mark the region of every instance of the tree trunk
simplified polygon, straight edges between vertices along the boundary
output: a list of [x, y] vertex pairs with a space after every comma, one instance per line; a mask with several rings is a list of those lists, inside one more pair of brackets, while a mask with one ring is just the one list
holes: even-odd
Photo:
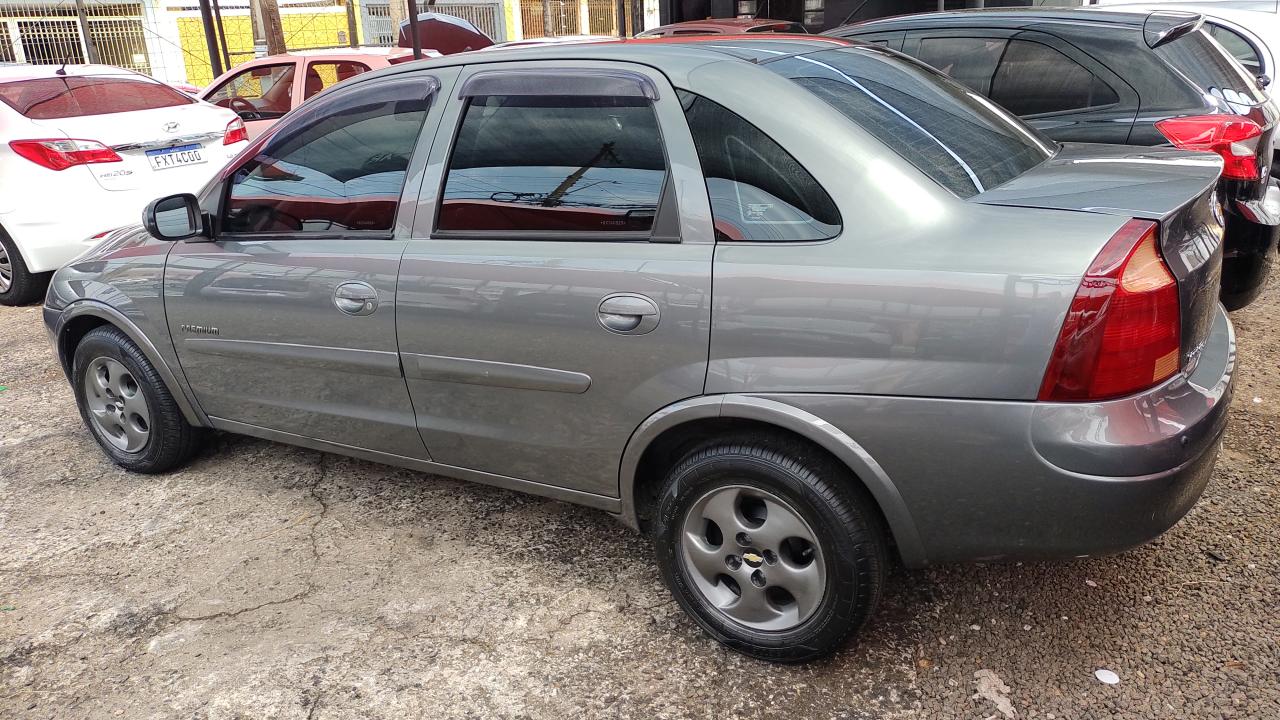
[[259, 0], [259, 4], [267, 48], [267, 54], [272, 55], [283, 53], [287, 51], [279, 9], [276, 0]]
[[407, 4], [406, 0], [390, 0], [389, 9], [391, 25], [392, 43], [394, 45], [398, 43], [401, 24], [407, 20]]

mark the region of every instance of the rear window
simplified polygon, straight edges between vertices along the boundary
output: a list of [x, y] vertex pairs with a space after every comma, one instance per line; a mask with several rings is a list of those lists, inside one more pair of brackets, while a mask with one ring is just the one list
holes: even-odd
[[140, 79], [113, 77], [56, 77], [34, 79], [0, 84], [0, 100], [29, 119], [39, 120], [111, 114], [190, 104], [197, 101], [161, 83]]
[[765, 62], [762, 66], [789, 78], [821, 98], [930, 177], [964, 199], [1007, 182], [1053, 155], [1055, 145], [984, 98], [927, 66], [906, 60], [875, 47], [863, 46], [827, 50]]
[[1202, 30], [1198, 30], [1159, 47], [1154, 52], [1189, 80], [1199, 89], [1232, 104], [1252, 106], [1264, 102], [1267, 98], [1257, 86], [1256, 78], [1252, 77], [1216, 42]]

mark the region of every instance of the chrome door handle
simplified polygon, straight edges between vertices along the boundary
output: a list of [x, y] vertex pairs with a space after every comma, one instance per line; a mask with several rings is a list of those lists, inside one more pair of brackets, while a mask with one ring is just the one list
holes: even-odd
[[636, 335], [648, 333], [656, 327], [660, 319], [659, 307], [652, 299], [638, 294], [621, 293], [604, 297], [598, 308], [598, 320], [605, 329], [615, 333]]
[[334, 291], [333, 302], [336, 308], [342, 312], [350, 315], [363, 316], [371, 314], [377, 309], [379, 302], [377, 291], [368, 283], [353, 281], [340, 284]]

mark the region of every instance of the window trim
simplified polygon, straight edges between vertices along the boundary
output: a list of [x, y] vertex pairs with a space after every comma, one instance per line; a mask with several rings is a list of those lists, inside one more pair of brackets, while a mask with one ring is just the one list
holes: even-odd
[[1098, 105], [1089, 105], [1084, 107], [1028, 114], [1019, 114], [1008, 111], [1020, 119], [1048, 119], [1071, 115], [1076, 115], [1110, 109], [1120, 106], [1123, 102], [1123, 95], [1109, 82], [1092, 69], [1061, 49], [1041, 40], [1016, 35], [1007, 39], [1007, 42], [991, 78], [991, 88], [985, 97], [998, 104], [994, 96], [995, 79], [1004, 65], [1005, 58], [1014, 42], [1024, 42], [1042, 46], [1063, 56], [1088, 73], [1097, 81], [1106, 86], [1116, 98], [1114, 102]]
[[[559, 96], [592, 97], [612, 96], [646, 98], [652, 103], [660, 99], [657, 87], [649, 77], [635, 71], [616, 69], [570, 68], [558, 67], [545, 69], [505, 68], [478, 71], [465, 80], [458, 91], [457, 98], [464, 100], [479, 96]], [[529, 80], [537, 81], [531, 88]]]
[[[679, 234], [673, 240], [655, 232], [669, 213], [675, 213], [678, 226], [679, 212], [672, 183], [673, 167], [660, 116], [655, 105], [656, 99], [648, 99], [648, 105], [653, 113], [665, 165], [665, 174], [660, 188], [653, 221], [648, 231], [619, 231], [606, 233], [593, 231], [495, 230], [458, 230], [440, 229], [440, 223], [452, 159], [456, 150], [457, 141], [475, 95], [467, 95], [465, 92], [473, 76], [464, 81], [457, 95], [457, 102], [461, 103], [454, 126], [450, 133], [446, 152], [444, 156], [430, 228], [430, 238], [444, 240], [476, 240], [545, 242], [662, 243], [681, 242]], [[564, 67], [549, 71], [531, 68], [522, 72], [542, 75], [562, 72]], [[531, 97], [563, 94], [557, 93], [505, 93], [501, 95]], [[619, 72], [637, 75], [653, 86], [652, 80], [642, 74], [624, 70]], [[576, 97], [609, 97], [597, 94], [583, 94]], [[592, 69], [573, 68], [574, 75]], [[508, 68], [498, 71], [482, 71], [476, 75], [486, 72], [514, 72]]]
[[[244, 159], [234, 170], [224, 169], [220, 190], [216, 196], [217, 205], [212, 210], [212, 241], [216, 242], [224, 239], [239, 242], [282, 240], [333, 240], [346, 239], [393, 240], [409, 180], [409, 169], [420, 150], [424, 136], [434, 136], [434, 131], [427, 133], [427, 122], [433, 110], [442, 98], [440, 79], [434, 75], [407, 74], [390, 76], [379, 81], [391, 83], [405, 81], [422, 83], [426, 88], [424, 99], [431, 99], [409, 156], [409, 164], [396, 201], [397, 206], [388, 229], [384, 230], [365, 230], [355, 229], [311, 232], [300, 230], [265, 232], [241, 232], [224, 230], [223, 225], [235, 174], [257, 159], [266, 145], [253, 155]], [[333, 99], [366, 89], [358, 85], [347, 88], [320, 101], [316, 106], [321, 107]], [[275, 126], [269, 132], [274, 133]]]

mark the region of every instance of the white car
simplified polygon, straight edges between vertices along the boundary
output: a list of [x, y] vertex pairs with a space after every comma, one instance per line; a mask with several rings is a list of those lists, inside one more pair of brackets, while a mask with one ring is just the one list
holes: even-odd
[[0, 305], [26, 304], [42, 297], [47, 275], [93, 246], [105, 231], [140, 221], [143, 210], [152, 199], [177, 192], [196, 192], [249, 142], [243, 123], [234, 112], [192, 98], [159, 81], [128, 70], [102, 65], [61, 66], [0, 65]]
[[1207, 0], [1134, 3], [1130, 0], [1092, 0], [1088, 3], [1102, 9], [1122, 12], [1134, 11], [1176, 10], [1199, 14], [1205, 17], [1205, 29], [1220, 44], [1251, 74], [1275, 80], [1276, 74], [1275, 56], [1271, 48], [1280, 49], [1280, 8], [1275, 0]]

